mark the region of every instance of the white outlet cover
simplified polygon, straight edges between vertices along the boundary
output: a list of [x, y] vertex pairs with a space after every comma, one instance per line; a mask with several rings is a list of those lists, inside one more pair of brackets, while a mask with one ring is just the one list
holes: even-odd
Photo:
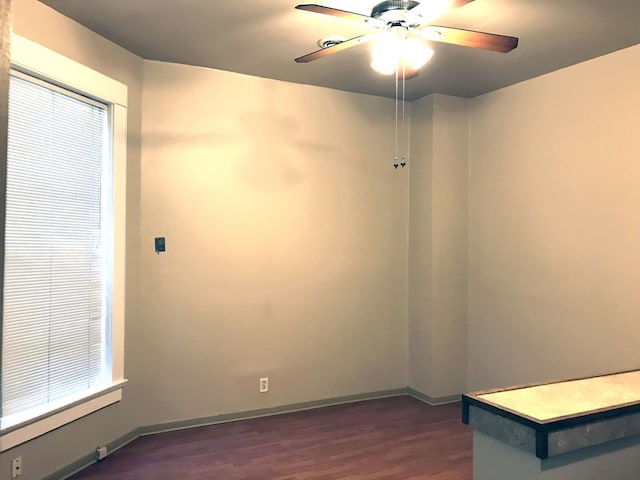
[[22, 474], [22, 457], [17, 457], [12, 460], [12, 471], [11, 478], [14, 479], [20, 477]]
[[269, 387], [268, 382], [269, 381], [268, 377], [262, 377], [264, 378], [260, 378], [259, 385], [259, 390], [262, 394], [263, 393], [267, 392]]

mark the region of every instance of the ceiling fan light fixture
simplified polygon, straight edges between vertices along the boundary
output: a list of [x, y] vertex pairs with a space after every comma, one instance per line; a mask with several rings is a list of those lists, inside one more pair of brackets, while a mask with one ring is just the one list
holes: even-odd
[[387, 59], [375, 58], [371, 61], [371, 66], [373, 70], [383, 75], [391, 75], [395, 73], [396, 63], [395, 61], [388, 61]]
[[417, 70], [421, 68], [432, 58], [434, 52], [425, 42], [411, 38], [405, 40], [402, 55], [404, 62], [414, 70]]
[[401, 51], [403, 38], [399, 34], [407, 35], [403, 32], [398, 33], [391, 30], [387, 32], [382, 32], [378, 38], [374, 43], [371, 50], [372, 58], [371, 67], [376, 71], [384, 75], [390, 75], [395, 72], [399, 53]]
[[377, 72], [386, 75], [390, 75], [396, 72], [397, 67], [400, 71], [404, 68], [412, 71], [416, 71], [425, 65], [431, 58], [434, 52], [425, 42], [414, 38], [407, 37], [406, 31], [391, 31], [382, 35], [374, 44], [372, 48], [372, 58], [371, 67]]

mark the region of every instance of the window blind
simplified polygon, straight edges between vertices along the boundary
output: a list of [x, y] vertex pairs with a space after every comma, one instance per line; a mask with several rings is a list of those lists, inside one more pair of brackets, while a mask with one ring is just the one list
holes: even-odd
[[95, 387], [105, 382], [105, 329], [107, 284], [104, 246], [108, 241], [107, 223], [103, 206], [107, 135], [108, 131], [108, 111], [106, 106], [23, 76], [12, 76], [10, 81], [4, 282], [4, 311], [2, 329], [2, 418], [64, 398]]

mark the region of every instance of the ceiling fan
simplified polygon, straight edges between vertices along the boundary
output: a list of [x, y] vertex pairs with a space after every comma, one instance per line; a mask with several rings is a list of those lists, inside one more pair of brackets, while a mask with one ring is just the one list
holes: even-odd
[[[318, 41], [320, 49], [295, 59], [296, 63], [306, 63], [331, 54], [336, 53], [369, 41], [376, 40], [376, 44], [384, 44], [382, 49], [391, 50], [392, 65], [387, 61], [380, 69], [375, 67], [376, 54], [374, 45], [374, 61], [371, 67], [383, 73], [398, 73], [398, 61], [402, 61], [402, 71], [404, 79], [417, 75], [418, 70], [430, 57], [433, 52], [427, 46], [425, 41], [439, 42], [506, 53], [517, 47], [519, 38], [508, 36], [441, 26], [432, 25], [427, 23], [449, 10], [462, 6], [474, 0], [426, 0], [422, 3], [412, 0], [386, 0], [374, 6], [370, 15], [357, 13], [314, 4], [297, 4], [296, 9], [362, 22], [369, 26], [376, 28], [379, 32], [363, 35], [349, 39], [343, 39], [339, 37], [327, 37]], [[385, 38], [387, 43], [377, 41]], [[400, 47], [406, 50], [399, 54]]]

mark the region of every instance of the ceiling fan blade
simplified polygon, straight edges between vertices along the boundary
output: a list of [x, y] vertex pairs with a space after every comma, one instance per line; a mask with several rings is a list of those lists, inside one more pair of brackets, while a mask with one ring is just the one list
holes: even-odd
[[518, 46], [518, 38], [507, 36], [454, 28], [438, 26], [430, 26], [419, 29], [423, 37], [428, 40], [494, 51], [504, 53], [506, 53], [514, 49]]
[[331, 54], [350, 48], [373, 39], [376, 35], [362, 35], [337, 44], [330, 47], [324, 48], [302, 56], [295, 59], [295, 63], [306, 63]]
[[333, 16], [349, 20], [361, 21], [372, 25], [373, 26], [383, 27], [387, 24], [384, 21], [365, 15], [324, 6], [313, 4], [302, 4], [297, 6], [294, 8], [301, 10], [317, 13]]

